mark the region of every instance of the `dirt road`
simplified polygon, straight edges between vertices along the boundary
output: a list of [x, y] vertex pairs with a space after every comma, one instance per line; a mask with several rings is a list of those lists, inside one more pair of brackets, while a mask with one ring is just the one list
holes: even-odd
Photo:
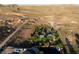
[[10, 35], [0, 44], [0, 48], [1, 48], [9, 41], [12, 36], [22, 28], [22, 26], [28, 22], [28, 20], [27, 20], [21, 24], [14, 32]]

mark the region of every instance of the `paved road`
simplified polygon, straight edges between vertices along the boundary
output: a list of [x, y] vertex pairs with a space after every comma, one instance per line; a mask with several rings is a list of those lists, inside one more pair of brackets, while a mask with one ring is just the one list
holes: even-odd
[[28, 20], [27, 20], [21, 24], [14, 32], [10, 35], [0, 44], [0, 48], [1, 48], [9, 41], [12, 36], [22, 28], [22, 26], [28, 22]]

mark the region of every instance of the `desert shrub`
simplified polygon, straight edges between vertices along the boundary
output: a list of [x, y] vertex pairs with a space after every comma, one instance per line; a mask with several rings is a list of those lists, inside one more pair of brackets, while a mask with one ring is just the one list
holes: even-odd
[[[50, 26], [46, 25], [39, 25], [41, 26], [36, 26], [35, 29], [31, 35], [31, 38], [29, 38], [29, 42], [34, 43], [38, 43], [39, 44], [40, 42], [43, 46], [43, 44], [52, 42], [56, 44], [54, 45], [58, 45], [58, 43], [60, 47], [62, 44], [60, 43], [62, 43], [58, 34], [56, 30], [54, 30], [54, 28]], [[40, 37], [41, 34], [42, 37]], [[55, 40], [56, 41], [53, 40], [54, 38]]]

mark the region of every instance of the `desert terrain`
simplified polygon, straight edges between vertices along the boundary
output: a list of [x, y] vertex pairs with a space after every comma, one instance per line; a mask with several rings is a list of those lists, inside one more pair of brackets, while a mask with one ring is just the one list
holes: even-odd
[[[57, 30], [61, 38], [61, 42], [62, 41], [64, 45], [67, 45], [65, 41], [66, 41], [65, 39], [67, 38], [72, 46], [73, 46], [74, 50], [78, 53], [79, 53], [79, 47], [78, 49], [79, 42], [76, 42], [76, 40], [79, 41], [79, 37], [75, 35], [78, 34], [79, 34], [79, 5], [50, 5], [44, 6], [46, 5], [36, 6], [29, 6], [23, 5], [25, 6], [17, 5], [0, 5], [0, 27], [6, 25], [7, 27], [6, 23], [9, 23], [10, 24], [12, 28], [17, 29], [21, 24], [27, 20], [28, 22], [24, 25], [23, 26], [15, 35], [11, 37], [11, 39], [15, 37], [15, 36], [19, 36], [23, 39], [18, 39], [14, 41], [18, 42], [16, 41], [20, 42], [24, 42], [22, 41], [26, 40], [26, 38], [30, 37], [30, 35], [34, 29], [35, 26], [38, 25], [43, 24], [47, 24], [51, 26], [56, 30]], [[7, 37], [6, 35], [6, 38], [2, 39], [0, 37], [2, 43]], [[10, 35], [9, 33], [8, 37]], [[17, 35], [18, 34], [20, 35]]]

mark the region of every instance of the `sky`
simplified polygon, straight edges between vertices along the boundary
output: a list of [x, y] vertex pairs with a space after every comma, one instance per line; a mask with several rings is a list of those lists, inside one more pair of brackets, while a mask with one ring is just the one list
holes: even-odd
[[46, 4], [44, 5], [48, 4], [46, 5], [51, 4], [79, 4], [79, 0], [0, 0], [0, 4], [44, 4], [42, 5]]

